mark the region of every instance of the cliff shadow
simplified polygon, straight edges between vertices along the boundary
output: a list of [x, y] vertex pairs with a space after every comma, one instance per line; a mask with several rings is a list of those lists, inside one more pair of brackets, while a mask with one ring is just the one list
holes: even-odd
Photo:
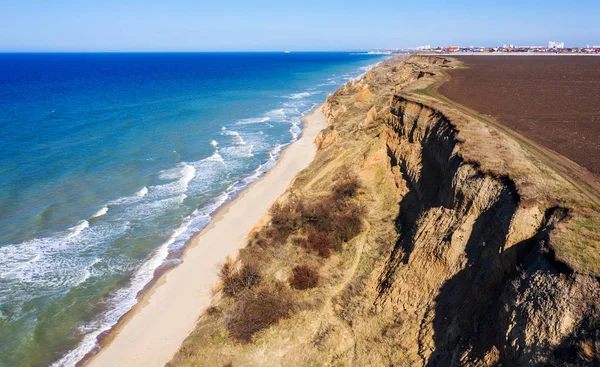
[[468, 349], [472, 355], [483, 356], [496, 342], [497, 325], [495, 324], [500, 306], [499, 302], [506, 280], [517, 271], [518, 259], [531, 250], [531, 240], [524, 241], [511, 247], [507, 252], [503, 250], [512, 219], [517, 209], [519, 201], [518, 195], [511, 182], [505, 182], [504, 188], [495, 203], [483, 213], [479, 217], [474, 224], [473, 229], [465, 248], [467, 262], [463, 270], [445, 282], [435, 300], [435, 315], [433, 323], [433, 332], [434, 350], [427, 362], [427, 366], [449, 366], [464, 363], [460, 360]]
[[[399, 204], [399, 210], [395, 223], [396, 231], [399, 235], [388, 261], [385, 273], [381, 276], [378, 289], [380, 296], [389, 288], [393, 281], [393, 277], [398, 267], [402, 264], [407, 264], [414, 249], [414, 241], [418, 222], [421, 216], [432, 208], [439, 207], [452, 208], [455, 200], [455, 191], [453, 185], [453, 179], [458, 169], [463, 162], [462, 157], [452, 154], [456, 143], [455, 132], [448, 121], [442, 114], [434, 113], [432, 118], [436, 122], [426, 126], [418, 143], [422, 147], [420, 161], [421, 166], [417, 181], [410, 175], [406, 160], [397, 158], [395, 153], [388, 145], [388, 154], [391, 166], [398, 167], [403, 179], [406, 183], [408, 191], [403, 197]], [[413, 144], [417, 139], [416, 129], [419, 122], [414, 120], [406, 141]], [[405, 129], [407, 124], [401, 119], [400, 123]]]

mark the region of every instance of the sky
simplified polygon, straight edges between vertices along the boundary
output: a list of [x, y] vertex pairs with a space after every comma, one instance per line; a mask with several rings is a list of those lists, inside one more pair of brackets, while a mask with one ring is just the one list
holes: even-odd
[[379, 0], [278, 0], [195, 0], [0, 0], [0, 51], [261, 51], [300, 50], [308, 51], [414, 47], [421, 45], [495, 46], [504, 44], [527, 45], [543, 45], [552, 40], [565, 42], [566, 46], [600, 45], [600, 0], [573, 1], [489, 0], [457, 1], [430, 0], [426, 1]]

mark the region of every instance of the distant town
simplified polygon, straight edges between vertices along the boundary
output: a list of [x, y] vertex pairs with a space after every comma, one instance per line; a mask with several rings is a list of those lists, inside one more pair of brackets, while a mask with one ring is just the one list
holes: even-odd
[[467, 47], [459, 46], [437, 46], [425, 45], [413, 48], [378, 50], [369, 51], [368, 54], [391, 54], [419, 52], [430, 53], [438, 53], [442, 54], [449, 53], [540, 53], [563, 54], [596, 54], [600, 55], [600, 45], [586, 45], [586, 47], [565, 47], [565, 42], [549, 41], [546, 45], [532, 46], [528, 46], [509, 44], [505, 44], [501, 46], [492, 47], [482, 46], [475, 46], [471, 45]]

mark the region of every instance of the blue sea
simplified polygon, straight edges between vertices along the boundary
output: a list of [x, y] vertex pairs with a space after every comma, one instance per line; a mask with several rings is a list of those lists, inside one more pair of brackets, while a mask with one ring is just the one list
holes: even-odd
[[283, 148], [301, 135], [301, 117], [348, 80], [358, 77], [385, 56], [344, 53], [291, 53], [92, 53], [70, 54], [0, 54], [0, 366], [73, 366], [87, 353], [97, 348], [97, 336], [111, 328], [136, 302], [138, 293], [153, 279], [155, 271], [176, 265], [187, 240], [209, 222], [212, 213], [272, 167]]

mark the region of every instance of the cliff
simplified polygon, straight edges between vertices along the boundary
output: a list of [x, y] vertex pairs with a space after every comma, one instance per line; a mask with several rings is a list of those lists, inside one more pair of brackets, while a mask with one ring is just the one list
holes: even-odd
[[170, 365], [296, 366], [313, 365], [401, 366], [586, 365], [600, 362], [600, 246], [600, 209], [560, 175], [540, 161], [531, 150], [488, 124], [466, 115], [452, 105], [433, 97], [426, 89], [441, 79], [446, 68], [459, 66], [452, 60], [434, 57], [392, 58], [330, 96], [323, 108], [330, 126], [317, 137], [318, 153], [310, 167], [301, 173], [236, 260], [224, 267], [223, 282], [215, 291], [214, 302]]

